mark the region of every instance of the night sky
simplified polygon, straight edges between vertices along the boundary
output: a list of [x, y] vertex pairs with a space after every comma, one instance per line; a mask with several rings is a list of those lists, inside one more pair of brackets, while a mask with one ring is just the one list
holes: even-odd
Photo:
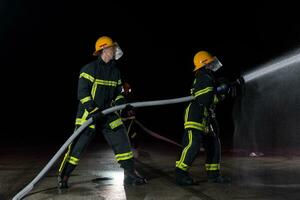
[[[0, 28], [1, 73], [2, 111], [1, 133], [3, 141], [15, 139], [20, 142], [33, 137], [37, 142], [58, 138], [63, 140], [73, 132], [75, 116], [77, 109], [77, 83], [79, 72], [82, 66], [93, 60], [94, 43], [100, 35], [108, 35], [118, 42], [124, 52], [124, 56], [120, 59], [119, 66], [124, 80], [131, 84], [137, 100], [145, 101], [189, 96], [189, 89], [193, 80], [193, 55], [200, 50], [206, 50], [217, 56], [224, 66], [218, 75], [234, 80], [246, 71], [299, 46], [300, 38], [300, 23], [296, 5], [288, 4], [282, 1], [278, 3], [254, 3], [253, 1], [236, 3], [207, 1], [171, 3], [164, 5], [160, 2], [144, 1], [135, 4], [115, 1], [99, 1], [95, 3], [67, 1], [41, 1], [1, 0], [0, 5]], [[150, 128], [168, 135], [172, 138], [178, 138], [183, 131], [183, 114], [184, 104], [180, 105], [138, 110], [139, 119]], [[227, 100], [221, 104], [217, 114], [224, 132], [230, 136], [232, 131], [231, 108], [234, 100]]]

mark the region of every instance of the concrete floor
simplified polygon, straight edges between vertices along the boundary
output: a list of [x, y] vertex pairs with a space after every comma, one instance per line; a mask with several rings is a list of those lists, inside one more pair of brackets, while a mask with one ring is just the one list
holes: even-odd
[[[300, 157], [295, 155], [283, 156], [267, 155], [260, 157], [249, 157], [247, 153], [238, 153], [228, 150], [223, 150], [222, 165], [223, 174], [232, 177], [232, 183], [226, 185], [210, 183], [206, 182], [205, 174], [203, 170], [204, 156], [200, 154], [189, 172], [201, 182], [198, 186], [184, 187], [177, 186], [174, 182], [174, 176], [173, 172], [176, 159], [179, 154], [179, 148], [168, 144], [164, 142], [155, 141], [151, 142], [147, 145], [142, 144], [141, 152], [136, 164], [141, 173], [148, 178], [148, 184], [141, 186], [124, 187], [122, 183], [123, 179], [123, 172], [115, 161], [111, 150], [106, 143], [100, 142], [98, 145], [95, 141], [90, 145], [70, 179], [70, 189], [63, 191], [59, 191], [56, 187], [57, 163], [24, 199], [29, 200], [65, 200], [90, 199], [121, 200], [125, 199], [130, 200], [146, 200], [167, 199], [182, 200], [180, 199], [193, 200], [275, 200], [300, 199]], [[44, 145], [46, 146], [17, 147], [19, 148], [5, 147], [0, 148], [2, 153], [0, 161], [0, 200], [10, 199], [34, 178], [37, 174], [45, 165], [58, 149], [60, 145]]]

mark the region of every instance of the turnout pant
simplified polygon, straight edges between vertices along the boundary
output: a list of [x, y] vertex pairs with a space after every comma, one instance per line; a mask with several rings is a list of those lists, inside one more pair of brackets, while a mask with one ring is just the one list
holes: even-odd
[[182, 170], [187, 171], [194, 161], [199, 152], [200, 145], [203, 141], [203, 145], [206, 151], [206, 162], [205, 167], [208, 177], [214, 177], [220, 175], [220, 153], [221, 147], [219, 137], [215, 134], [213, 132], [209, 133], [205, 133], [199, 130], [193, 129], [185, 129], [183, 137], [183, 148], [180, 159], [176, 163], [176, 167]]
[[[123, 169], [129, 169], [133, 168], [133, 154], [131, 150], [130, 145], [126, 131], [123, 125], [114, 129], [104, 126], [101, 130], [106, 140], [111, 147], [115, 155], [116, 160], [120, 164]], [[95, 129], [87, 128], [73, 141], [73, 143], [69, 145], [68, 149], [60, 166], [59, 171], [60, 176], [70, 176], [71, 173], [75, 168], [77, 166], [84, 151], [87, 147], [90, 142], [94, 137], [96, 133]]]

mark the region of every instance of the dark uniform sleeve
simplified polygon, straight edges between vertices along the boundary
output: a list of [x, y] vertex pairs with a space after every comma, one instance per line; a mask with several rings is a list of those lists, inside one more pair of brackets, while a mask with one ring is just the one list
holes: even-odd
[[114, 94], [115, 98], [114, 96], [114, 105], [118, 105], [125, 104], [126, 102], [126, 100], [123, 94], [122, 86], [121, 75], [120, 77], [120, 72], [118, 72], [118, 79], [116, 88]]
[[93, 99], [92, 94], [93, 96], [92, 91], [93, 84], [95, 80], [94, 74], [91, 66], [84, 66], [80, 72], [78, 84], [78, 100], [82, 103], [86, 110], [90, 112], [96, 108], [96, 104]]
[[196, 82], [195, 80], [194, 87], [192, 93], [193, 96], [196, 97], [195, 100], [197, 103], [198, 104], [203, 106], [208, 107], [213, 103], [214, 99], [214, 87], [212, 79], [207, 75], [202, 75], [204, 76], [197, 77]]

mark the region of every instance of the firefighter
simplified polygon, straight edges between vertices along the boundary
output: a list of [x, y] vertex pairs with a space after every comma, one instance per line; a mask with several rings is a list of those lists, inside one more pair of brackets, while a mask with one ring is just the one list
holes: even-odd
[[[123, 54], [121, 48], [109, 36], [100, 36], [95, 44], [95, 50], [93, 54], [99, 58], [89, 63], [82, 68], [79, 75], [78, 88], [78, 98], [79, 102], [75, 125], [76, 129], [91, 117], [93, 118], [94, 123], [84, 130], [72, 143], [69, 147], [59, 168], [58, 183], [59, 188], [68, 188], [68, 180], [72, 172], [78, 164], [82, 154], [95, 134], [95, 128], [100, 129], [108, 143], [112, 148], [114, 152], [116, 160], [124, 170], [124, 185], [137, 185], [146, 183], [146, 179], [139, 174], [135, 169], [133, 155], [125, 128], [120, 117], [115, 112], [104, 116], [101, 111], [108, 108], [113, 105], [117, 105], [125, 103], [126, 101], [122, 92], [122, 85], [120, 73], [116, 66], [116, 62]], [[126, 106], [125, 111], [127, 114], [133, 108], [129, 106]]]
[[216, 79], [213, 74], [213, 72], [217, 71], [222, 65], [217, 58], [205, 51], [198, 51], [194, 57], [194, 68], [195, 78], [192, 86], [191, 93], [195, 98], [192, 102], [190, 102], [186, 108], [184, 118], [184, 132], [182, 144], [183, 144], [183, 149], [180, 158], [176, 163], [175, 173], [176, 183], [179, 185], [193, 185], [198, 183], [190, 175], [188, 171], [189, 168], [195, 159], [198, 153], [201, 142], [205, 148], [206, 154], [206, 162], [205, 167], [208, 179], [209, 182], [224, 183], [229, 182], [228, 178], [221, 175], [220, 168], [220, 152], [221, 150], [220, 141], [217, 133], [218, 129], [214, 111], [216, 104], [228, 93], [230, 88], [224, 84], [218, 86]]

